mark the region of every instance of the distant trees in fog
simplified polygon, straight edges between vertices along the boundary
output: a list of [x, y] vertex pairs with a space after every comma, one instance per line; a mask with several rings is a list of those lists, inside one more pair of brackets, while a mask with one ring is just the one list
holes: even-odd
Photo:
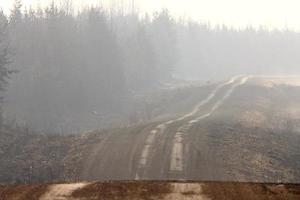
[[[135, 14], [125, 15], [111, 15], [102, 8], [98, 7], [92, 7], [84, 9], [74, 16], [67, 10], [52, 3], [44, 9], [28, 9], [21, 12], [22, 6], [20, 1], [16, 1], [15, 5], [9, 17], [9, 40], [14, 53], [11, 68], [20, 71], [13, 78], [8, 94], [8, 106], [7, 110], [9, 114], [14, 113], [22, 124], [33, 124], [48, 132], [52, 131], [54, 126], [57, 132], [61, 132], [60, 124], [75, 124], [86, 119], [93, 118], [100, 120], [101, 116], [110, 115], [124, 110], [134, 91], [158, 87], [160, 83], [171, 78], [171, 69], [175, 67], [175, 32], [174, 27], [175, 23], [166, 10], [156, 15], [153, 20], [147, 19], [140, 20]], [[96, 111], [100, 116], [94, 115]]]
[[300, 33], [288, 30], [279, 31], [277, 30], [270, 31], [263, 28], [256, 29], [249, 27], [244, 30], [239, 30], [231, 29], [225, 26], [218, 26], [212, 29], [209, 25], [188, 22], [178, 30], [181, 36], [178, 43], [181, 51], [181, 59], [177, 66], [178, 73], [187, 77], [199, 78], [219, 78], [231, 76], [235, 74], [288, 74], [299, 73], [299, 68], [300, 58], [298, 55], [300, 48]]
[[172, 18], [166, 9], [151, 16], [139, 17], [137, 13], [124, 14], [120, 13], [110, 13], [100, 7], [86, 8], [72, 16], [70, 0], [62, 7], [58, 7], [53, 3], [46, 8], [32, 9], [23, 9], [21, 2], [17, 0], [9, 17], [0, 14], [1, 28], [1, 44], [0, 65], [2, 80], [0, 77], [1, 89], [7, 79], [6, 56], [5, 45], [10, 43], [11, 55], [11, 69], [20, 71], [13, 78], [6, 97], [8, 102], [6, 110], [9, 115], [13, 115], [25, 124], [29, 123], [46, 131], [52, 131], [54, 126], [57, 132], [62, 131], [64, 125], [77, 125], [86, 119], [94, 119], [97, 124], [102, 116], [126, 111], [128, 103], [135, 92], [157, 88], [162, 84], [171, 80], [174, 74], [187, 78], [195, 78], [207, 80], [215, 78], [222, 78], [241, 73], [245, 74], [291, 72], [298, 71], [300, 43], [300, 33], [289, 31], [268, 31], [263, 29], [257, 30], [251, 28], [244, 30], [234, 30], [223, 27], [212, 28], [208, 25], [201, 24], [190, 21], [177, 21]]

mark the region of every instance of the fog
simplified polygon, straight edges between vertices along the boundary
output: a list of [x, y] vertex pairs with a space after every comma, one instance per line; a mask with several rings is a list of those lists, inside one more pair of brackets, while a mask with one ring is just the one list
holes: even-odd
[[[72, 12], [76, 14], [78, 10], [91, 5], [98, 6], [100, 5], [111, 11], [120, 11], [128, 13], [134, 10], [141, 14], [157, 12], [165, 8], [176, 18], [183, 18], [192, 19], [199, 22], [200, 21], [208, 22], [213, 25], [222, 24], [237, 28], [244, 28], [250, 25], [256, 28], [263, 26], [272, 29], [280, 29], [282, 30], [287, 28], [299, 31], [299, 27], [300, 15], [298, 11], [299, 1], [295, 0], [251, 0], [229, 0], [225, 1], [221, 0], [196, 0], [198, 1], [190, 0], [117, 0], [55, 0], [56, 4], [59, 6], [72, 3]], [[23, 8], [43, 8], [51, 3], [53, 0], [22, 0]], [[14, 0], [1, 0], [0, 6], [8, 15], [13, 7]]]
[[[70, 5], [59, 6], [54, 3], [44, 8], [32, 9], [23, 9], [21, 4], [17, 1], [9, 14], [0, 13], [1, 43], [2, 58], [0, 66], [4, 69], [1, 87], [7, 91], [2, 93], [3, 99], [3, 119], [18, 126], [28, 127], [47, 133], [60, 133], [81, 132], [86, 130], [119, 125], [130, 125], [131, 113], [146, 112], [147, 108], [143, 107], [143, 111], [136, 111], [141, 108], [136, 103], [137, 96], [191, 80], [199, 80], [202, 84], [219, 80], [223, 80], [235, 75], [243, 74], [248, 75], [271, 74], [299, 74], [300, 33], [289, 29], [281, 30], [249, 26], [243, 29], [239, 29], [224, 25], [212, 25], [208, 23], [203, 23], [184, 17], [175, 17], [166, 9], [159, 10], [155, 13], [141, 16], [137, 11], [131, 12], [111, 11], [98, 6], [82, 8], [77, 15], [72, 14]], [[137, 119], [142, 116], [137, 114]], [[4, 65], [6, 61], [10, 62]]]
[[300, 14], [296, 0], [261, 1], [231, 0], [226, 1], [216, 0], [207, 1], [177, 0], [59, 0], [51, 2], [47, 0], [0, 0], [0, 199], [149, 199], [236, 199], [243, 196], [249, 199], [300, 199], [300, 75]]

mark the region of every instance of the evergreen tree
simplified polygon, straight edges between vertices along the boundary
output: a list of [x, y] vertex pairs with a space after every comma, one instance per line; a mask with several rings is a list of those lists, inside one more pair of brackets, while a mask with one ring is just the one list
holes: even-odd
[[22, 4], [21, 0], [15, 0], [13, 7], [13, 9], [11, 11], [10, 18], [9, 20], [11, 24], [15, 24], [15, 25], [21, 21], [22, 17], [21, 8], [22, 8]]
[[152, 38], [157, 59], [157, 63], [159, 70], [157, 71], [158, 79], [162, 81], [162, 82], [171, 78], [171, 75], [176, 65], [178, 57], [177, 40], [176, 26], [175, 22], [172, 18], [167, 10], [163, 10], [163, 11], [155, 14], [154, 17], [151, 28]]
[[[0, 13], [0, 91], [1, 93], [6, 89], [7, 84], [10, 77], [10, 74], [14, 71], [9, 70], [8, 67], [9, 62], [10, 64], [8, 57], [8, 46], [7, 29], [8, 23], [6, 18], [2, 11]], [[0, 125], [1, 127], [3, 123], [2, 114], [2, 107], [0, 107]], [[1, 94], [0, 98], [2, 104], [3, 97], [2, 94]]]

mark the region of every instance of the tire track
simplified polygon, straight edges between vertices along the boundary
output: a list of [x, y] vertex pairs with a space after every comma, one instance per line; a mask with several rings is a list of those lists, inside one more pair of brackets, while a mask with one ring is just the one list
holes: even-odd
[[[228, 81], [224, 83], [218, 85], [208, 96], [208, 97], [203, 100], [198, 104], [197, 104], [191, 112], [185, 115], [174, 120], [171, 120], [163, 123], [157, 126], [155, 129], [151, 130], [145, 141], [144, 147], [143, 149], [140, 157], [138, 163], [137, 171], [135, 176], [135, 180], [139, 180], [141, 178], [142, 174], [148, 163], [148, 159], [155, 142], [157, 135], [164, 133], [164, 132], [167, 127], [167, 126], [179, 121], [182, 121], [190, 117], [191, 117], [197, 113], [203, 105], [207, 104], [210, 100], [214, 98], [218, 92], [220, 90], [224, 87], [233, 83], [239, 78], [242, 76], [235, 76]], [[181, 147], [177, 147], [176, 149], [177, 149]]]
[[174, 173], [183, 173], [184, 167], [184, 143], [183, 145], [184, 136], [193, 125], [194, 124], [210, 116], [228, 99], [236, 89], [238, 87], [245, 84], [251, 76], [246, 76], [248, 77], [243, 77], [237, 84], [233, 84], [232, 86], [220, 100], [216, 102], [216, 103], [209, 112], [204, 114], [193, 120], [191, 120], [186, 124], [180, 127], [177, 131], [174, 137], [173, 145], [172, 150], [170, 164], [170, 168], [169, 170]]

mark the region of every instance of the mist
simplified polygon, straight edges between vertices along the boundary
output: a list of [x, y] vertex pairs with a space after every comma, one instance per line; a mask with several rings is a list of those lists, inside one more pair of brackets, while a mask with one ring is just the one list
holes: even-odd
[[235, 75], [244, 74], [258, 75], [269, 74], [299, 74], [299, 67], [300, 33], [289, 30], [270, 30], [263, 27], [257, 28], [249, 27], [241, 30], [230, 28], [225, 25], [213, 26], [189, 20], [175, 18], [165, 9], [150, 15], [141, 16], [136, 12], [129, 13], [117, 12], [112, 13], [101, 7], [87, 7], [75, 15], [68, 11], [72, 8], [58, 6], [54, 3], [45, 8], [35, 9], [22, 9], [22, 4], [17, 2], [9, 16], [1, 13], [0, 18], [2, 34], [1, 39], [4, 48], [6, 45], [9, 51], [9, 69], [15, 71], [10, 77], [9, 83], [6, 89], [3, 107], [3, 112], [6, 119], [20, 126], [28, 126], [43, 132], [50, 133], [80, 132], [91, 129], [115, 126], [126, 126], [130, 124], [130, 118], [151, 118], [142, 105], [144, 111], [137, 111], [136, 96], [155, 91], [190, 80], [196, 80], [204, 83], [228, 78]]
[[[283, 27], [281, 22], [295, 14], [295, 8], [290, 9], [291, 13], [285, 15], [290, 5], [281, 2], [270, 5], [265, 2], [254, 12], [257, 1], [237, 4], [234, 8], [234, 0], [214, 6], [217, 1], [204, 4], [208, 9], [200, 8], [202, 0], [193, 5], [190, 0], [185, 5], [180, 1], [157, 1], [151, 6], [152, 1], [140, 1], [140, 6], [134, 1], [111, 0], [92, 5], [87, 2], [64, 0], [30, 7], [28, 2], [17, 0], [13, 2], [3, 1], [0, 5], [7, 8], [0, 12], [0, 199], [88, 199], [92, 196], [97, 199], [170, 199], [191, 199], [222, 198], [235, 199], [244, 196], [250, 199], [265, 199], [284, 198], [299, 199], [300, 184], [300, 33], [296, 24], [298, 14]], [[247, 25], [247, 16], [258, 20]], [[239, 19], [233, 18], [237, 13], [243, 13]], [[12, 9], [8, 11], [7, 3], [12, 3]], [[29, 184], [17, 186], [4, 184]], [[265, 8], [273, 6], [268, 13]], [[209, 18], [196, 19], [202, 15]], [[282, 12], [277, 14], [282, 3]], [[273, 19], [264, 24], [269, 17]]]

